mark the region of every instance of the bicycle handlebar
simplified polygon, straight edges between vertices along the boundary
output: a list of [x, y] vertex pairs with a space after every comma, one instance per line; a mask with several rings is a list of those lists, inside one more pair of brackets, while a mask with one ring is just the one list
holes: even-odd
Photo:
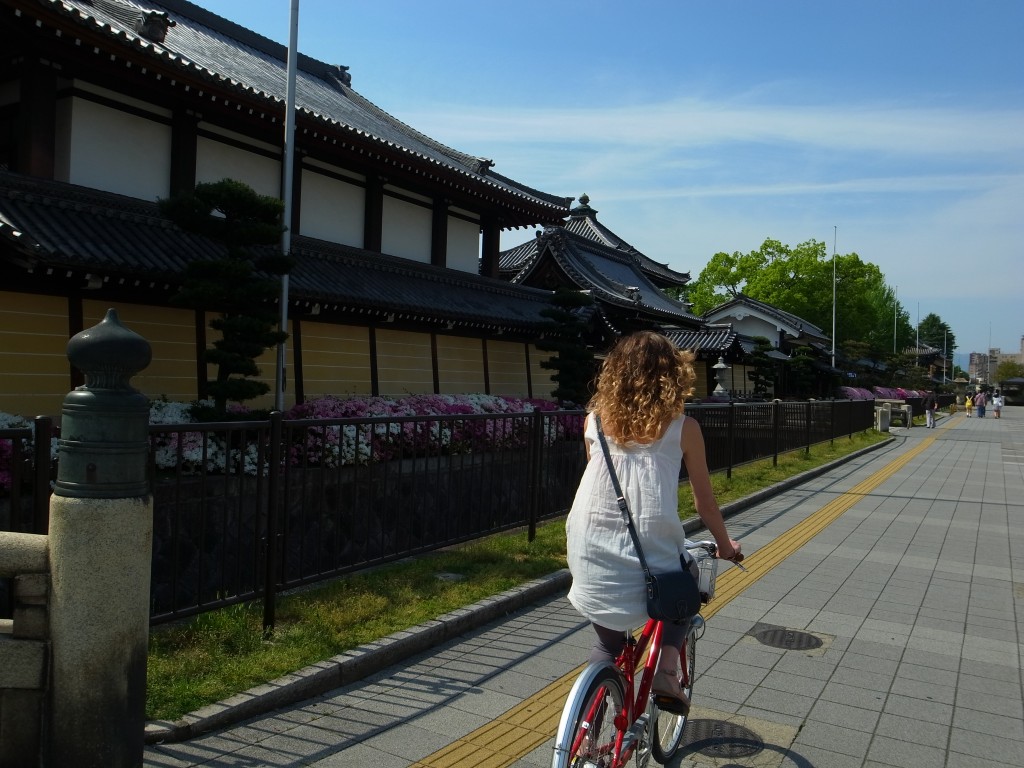
[[[717, 557], [717, 544], [713, 541], [706, 540], [702, 541], [694, 541], [686, 539], [684, 546], [687, 550], [693, 550], [702, 549], [707, 552], [709, 556]], [[743, 552], [738, 552], [731, 558], [721, 558], [736, 565], [742, 570], [746, 570], [740, 563], [744, 558]]]

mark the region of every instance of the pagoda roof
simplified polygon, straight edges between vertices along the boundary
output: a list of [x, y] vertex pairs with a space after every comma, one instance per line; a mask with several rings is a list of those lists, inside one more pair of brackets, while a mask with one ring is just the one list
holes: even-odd
[[[635, 316], [641, 315], [658, 324], [674, 324], [695, 327], [702, 322], [687, 310], [687, 305], [664, 294], [639, 266], [633, 254], [570, 231], [563, 227], [550, 227], [539, 233], [527, 251], [519, 269], [512, 278], [511, 283], [530, 285], [542, 282], [549, 267], [553, 267], [579, 290], [590, 291], [594, 299], [608, 310], [612, 309]], [[556, 287], [544, 283], [545, 288]]]
[[[48, 290], [92, 288], [118, 292], [136, 303], [156, 294], [164, 299], [176, 291], [188, 261], [224, 256], [224, 247], [204, 237], [183, 231], [160, 214], [155, 203], [83, 187], [0, 172], [0, 254], [7, 290], [31, 284]], [[292, 240], [292, 253], [296, 263], [289, 277], [290, 304], [310, 308], [325, 316], [362, 317], [362, 322], [400, 321], [535, 334], [551, 325], [541, 312], [550, 307], [551, 292], [296, 235]]]
[[[4, 0], [4, 26], [12, 25], [10, 7], [33, 35], [41, 27], [51, 50], [74, 49], [76, 57], [95, 47], [98, 66], [132, 68], [134, 75], [153, 78], [154, 86], [177, 87], [181, 97], [206, 104], [205, 110], [223, 106], [280, 123], [284, 118], [287, 90], [287, 47], [185, 0], [142, 2], [128, 0]], [[389, 114], [353, 89], [349, 67], [331, 64], [300, 54], [297, 59], [296, 93], [297, 137], [352, 149], [396, 174], [409, 173], [444, 184], [507, 209], [502, 226], [524, 226], [555, 223], [565, 218], [571, 199], [540, 192], [493, 171], [494, 161], [449, 148]], [[11, 29], [12, 41], [21, 38]]]
[[[589, 196], [584, 194], [579, 197], [580, 204], [570, 210], [568, 221], [562, 226], [566, 232], [622, 252], [632, 258], [639, 270], [660, 287], [682, 287], [690, 281], [690, 274], [673, 270], [667, 264], [658, 262], [645, 255], [597, 220], [598, 211], [591, 206]], [[533, 257], [536, 246], [536, 241], [529, 241], [516, 247], [502, 252], [499, 259], [499, 273], [510, 279]]]

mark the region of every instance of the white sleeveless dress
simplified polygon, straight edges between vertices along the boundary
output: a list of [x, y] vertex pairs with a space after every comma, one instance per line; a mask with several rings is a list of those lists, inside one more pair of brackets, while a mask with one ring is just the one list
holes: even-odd
[[[597, 432], [594, 417], [589, 415], [585, 431], [590, 457], [566, 522], [568, 566], [574, 578], [568, 599], [586, 619], [613, 630], [631, 630], [644, 624], [647, 619], [644, 578], [635, 549], [619, 509]], [[678, 515], [678, 479], [682, 460], [681, 433], [685, 415], [672, 420], [663, 437], [651, 444], [622, 446], [609, 438], [608, 443], [612, 461], [628, 503], [649, 567], [653, 573], [679, 569], [680, 555], [684, 550], [685, 533]]]

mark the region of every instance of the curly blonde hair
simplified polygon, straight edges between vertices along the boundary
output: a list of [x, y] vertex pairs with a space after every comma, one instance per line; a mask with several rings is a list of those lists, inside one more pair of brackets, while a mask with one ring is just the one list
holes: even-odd
[[603, 430], [620, 443], [649, 444], [660, 437], [668, 421], [682, 413], [686, 399], [692, 395], [696, 375], [693, 367], [694, 353], [677, 348], [667, 337], [654, 332], [644, 331], [621, 338], [607, 355], [597, 379], [596, 391], [587, 408], [601, 417]]

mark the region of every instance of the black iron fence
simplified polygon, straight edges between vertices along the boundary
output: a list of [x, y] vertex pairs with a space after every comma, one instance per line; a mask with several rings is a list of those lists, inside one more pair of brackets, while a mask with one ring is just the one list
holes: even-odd
[[40, 416], [34, 419], [31, 427], [0, 428], [0, 530], [35, 533], [46, 533], [48, 524], [50, 481], [53, 476], [51, 457], [52, 418]]
[[[276, 413], [267, 421], [150, 426], [154, 527], [151, 618], [158, 623], [262, 597], [266, 624], [274, 624], [274, 597], [281, 591], [513, 528], [528, 527], [531, 537], [537, 522], [565, 513], [571, 504], [583, 467], [582, 410], [535, 413], [390, 417], [287, 421]], [[734, 467], [870, 429], [875, 415], [872, 401], [693, 404], [686, 412], [702, 424], [710, 470], [731, 472]], [[12, 451], [18, 474], [0, 502], [0, 521], [7, 529], [45, 532], [51, 470], [47, 441], [35, 441], [36, 461]], [[30, 430], [4, 430], [0, 438], [14, 445], [30, 437]]]

